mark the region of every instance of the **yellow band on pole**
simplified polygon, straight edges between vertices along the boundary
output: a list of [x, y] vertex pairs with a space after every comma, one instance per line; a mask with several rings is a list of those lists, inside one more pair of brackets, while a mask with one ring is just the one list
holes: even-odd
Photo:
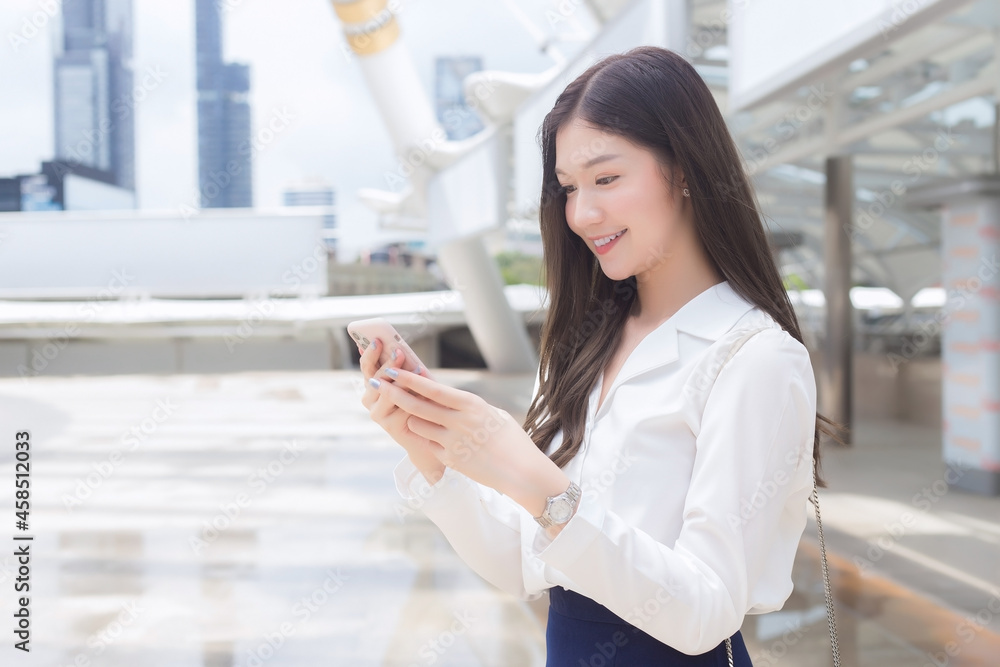
[[353, 34], [345, 32], [345, 36], [352, 50], [359, 55], [370, 55], [381, 51], [392, 45], [398, 38], [400, 33], [398, 23], [393, 15], [388, 22], [372, 31]]
[[342, 22], [347, 23], [359, 23], [371, 20], [377, 16], [387, 6], [387, 0], [355, 0], [357, 1], [347, 3], [339, 2], [333, 2], [333, 6], [337, 15]]
[[399, 37], [399, 27], [394, 15], [387, 7], [388, 0], [360, 0], [345, 3], [334, 0], [332, 4], [338, 17], [343, 24], [345, 37], [353, 52], [359, 55], [370, 55], [381, 51], [392, 45]]

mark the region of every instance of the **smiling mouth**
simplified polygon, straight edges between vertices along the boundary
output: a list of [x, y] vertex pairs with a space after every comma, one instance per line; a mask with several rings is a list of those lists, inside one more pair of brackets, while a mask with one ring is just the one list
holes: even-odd
[[617, 233], [594, 241], [595, 246], [600, 247], [605, 245], [625, 233], [624, 229]]

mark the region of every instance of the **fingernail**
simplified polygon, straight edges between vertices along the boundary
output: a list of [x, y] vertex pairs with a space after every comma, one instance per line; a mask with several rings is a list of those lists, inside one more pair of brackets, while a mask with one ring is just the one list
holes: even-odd
[[378, 389], [380, 385], [380, 381], [378, 379], [374, 378], [370, 378], [368, 381], [371, 386], [376, 389]]
[[397, 348], [393, 350], [391, 355], [391, 359], [395, 360], [397, 356], [398, 348]]
[[417, 369], [415, 371], [416, 374], [420, 374], [423, 372], [423, 368], [425, 368], [421, 365], [418, 365]]
[[392, 368], [387, 368], [385, 371], [386, 374], [393, 378], [397, 378], [398, 376], [398, 372], [396, 369]]

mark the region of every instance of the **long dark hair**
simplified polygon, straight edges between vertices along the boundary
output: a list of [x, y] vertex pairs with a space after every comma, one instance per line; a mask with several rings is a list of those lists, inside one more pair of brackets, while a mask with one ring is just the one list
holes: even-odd
[[[555, 174], [556, 132], [573, 117], [652, 151], [667, 174], [678, 167], [686, 178], [698, 238], [713, 265], [736, 292], [768, 313], [794, 338], [803, 343], [799, 325], [767, 240], [759, 205], [734, 142], [710, 90], [691, 64], [675, 52], [654, 46], [640, 46], [620, 54], [612, 54], [595, 63], [566, 87], [542, 122], [538, 137], [543, 157], [543, 177], [539, 211], [545, 276], [550, 302], [541, 333], [539, 389], [528, 410], [523, 426], [540, 449], [545, 452], [557, 432], [563, 430], [563, 442], [550, 458], [562, 468], [581, 448], [589, 393], [617, 349], [621, 332], [637, 296], [635, 275], [620, 281], [608, 279], [587, 244], [569, 229], [565, 215], [566, 197]], [[819, 470], [821, 431], [842, 443], [836, 432], [846, 427], [817, 413], [813, 457]]]

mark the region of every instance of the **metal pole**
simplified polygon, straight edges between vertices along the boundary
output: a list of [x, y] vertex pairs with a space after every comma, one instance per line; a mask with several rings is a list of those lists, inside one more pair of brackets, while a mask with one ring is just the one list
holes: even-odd
[[[853, 308], [850, 298], [852, 257], [851, 246], [854, 232], [852, 218], [854, 199], [852, 159], [850, 155], [828, 156], [825, 165], [826, 173], [824, 235], [824, 289], [826, 304], [826, 327], [819, 397], [822, 413], [852, 429], [853, 339]], [[845, 440], [851, 445], [850, 433]]]

